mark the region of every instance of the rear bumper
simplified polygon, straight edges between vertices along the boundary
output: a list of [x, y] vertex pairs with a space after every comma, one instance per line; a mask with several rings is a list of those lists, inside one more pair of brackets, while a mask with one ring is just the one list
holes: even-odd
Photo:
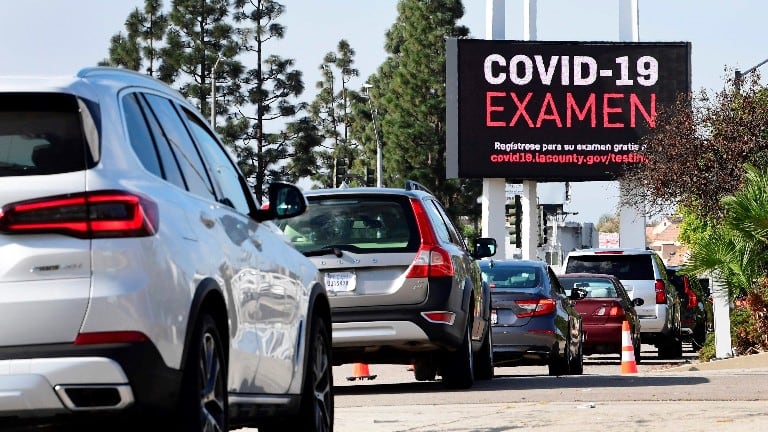
[[[458, 348], [463, 341], [467, 320], [467, 309], [464, 298], [470, 293], [454, 292], [449, 279], [441, 283], [430, 282], [430, 294], [424, 303], [414, 305], [376, 306], [332, 309], [333, 330], [332, 335], [334, 358], [336, 364], [355, 362], [380, 363], [410, 363], [415, 353], [423, 353], [444, 350], [452, 351]], [[421, 313], [430, 311], [447, 311], [455, 314], [452, 323], [441, 323], [429, 321]]]
[[512, 327], [494, 326], [493, 331], [493, 350], [494, 362], [496, 366], [513, 365], [540, 365], [547, 364], [555, 346], [562, 343], [561, 338], [554, 333], [538, 332], [534, 333]]
[[583, 324], [583, 331], [585, 336], [584, 345], [584, 354], [601, 353], [620, 353], [622, 346], [622, 324], [618, 323], [603, 323], [605, 324], [593, 325]]
[[65, 423], [84, 415], [102, 414], [111, 415], [133, 415], [139, 412], [157, 414], [175, 409], [182, 372], [167, 367], [153, 344], [149, 342], [85, 346], [75, 346], [70, 344], [0, 348], [0, 423], [34, 424], [43, 419], [45, 423]]

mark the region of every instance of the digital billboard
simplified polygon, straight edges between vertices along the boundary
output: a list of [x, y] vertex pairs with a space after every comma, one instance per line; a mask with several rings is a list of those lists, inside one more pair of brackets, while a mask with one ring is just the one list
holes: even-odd
[[561, 42], [449, 39], [447, 43], [447, 177], [452, 178], [504, 178], [512, 180], [557, 181], [613, 180], [629, 165], [642, 163], [640, 138], [655, 127], [656, 116], [661, 108], [673, 105], [680, 94], [690, 92], [691, 74], [690, 66], [691, 46], [689, 42]]

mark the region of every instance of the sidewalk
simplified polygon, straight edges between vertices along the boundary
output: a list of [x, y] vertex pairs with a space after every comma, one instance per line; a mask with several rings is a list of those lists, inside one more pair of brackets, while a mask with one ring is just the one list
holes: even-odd
[[750, 369], [763, 368], [768, 369], [768, 352], [739, 356], [730, 358], [713, 360], [708, 362], [700, 363], [699, 362], [670, 368], [661, 370], [665, 372], [706, 371], [714, 370], [735, 369]]

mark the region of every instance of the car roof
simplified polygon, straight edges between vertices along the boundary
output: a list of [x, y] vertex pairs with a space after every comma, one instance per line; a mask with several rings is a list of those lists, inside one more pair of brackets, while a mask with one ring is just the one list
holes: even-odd
[[558, 275], [558, 278], [598, 278], [611, 279], [620, 280], [616, 276], [608, 274], [596, 273], [566, 273], [564, 274]]
[[417, 198], [434, 196], [426, 191], [418, 190], [410, 190], [394, 188], [362, 187], [356, 187], [354, 188], [338, 188], [316, 189], [304, 191], [303, 192], [306, 197], [327, 196], [348, 196], [371, 195], [393, 195], [415, 197]]
[[477, 261], [481, 267], [508, 267], [527, 266], [546, 267], [547, 265], [545, 262], [536, 260], [498, 260], [493, 259], [489, 260], [483, 260]]
[[650, 255], [655, 253], [653, 250], [637, 248], [591, 248], [589, 249], [582, 249], [571, 251], [568, 255], [591, 255], [602, 254], [609, 255], [613, 254], [620, 255]]
[[94, 97], [97, 92], [96, 88], [108, 88], [116, 91], [122, 88], [134, 86], [147, 88], [184, 101], [187, 101], [180, 93], [156, 78], [129, 69], [109, 67], [86, 67], [71, 75], [30, 75], [4, 76], [0, 77], [0, 92], [6, 93], [11, 92], [43, 92], [66, 93], [77, 95]]

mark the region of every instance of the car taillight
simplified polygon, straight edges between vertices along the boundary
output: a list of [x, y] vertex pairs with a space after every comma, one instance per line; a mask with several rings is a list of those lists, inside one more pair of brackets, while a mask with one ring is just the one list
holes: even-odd
[[157, 232], [159, 219], [157, 204], [146, 197], [121, 191], [100, 191], [68, 195], [56, 196], [10, 204], [0, 209], [0, 232], [11, 234], [56, 233], [84, 239], [152, 236]]
[[143, 333], [135, 331], [116, 331], [114, 332], [104, 332], [82, 333], [78, 334], [74, 342], [75, 345], [90, 345], [101, 344], [122, 343], [143, 342], [150, 339]]
[[516, 300], [516, 304], [525, 310], [517, 314], [517, 318], [521, 318], [547, 315], [555, 312], [556, 308], [555, 300], [549, 299], [527, 299], [525, 300]]
[[655, 282], [655, 298], [656, 304], [665, 304], [667, 300], [666, 295], [666, 291], [664, 281], [657, 279]]
[[437, 239], [431, 227], [430, 220], [421, 202], [417, 199], [412, 198], [411, 203], [421, 239], [421, 245], [410, 267], [406, 273], [406, 278], [450, 277], [454, 277], [454, 269], [450, 254], [443, 248], [439, 246]]
[[417, 253], [412, 264], [406, 273], [406, 278], [452, 277], [454, 274], [454, 268], [449, 254], [443, 248], [435, 246], [430, 248], [423, 246]]
[[695, 292], [690, 288], [690, 283], [687, 275], [683, 277], [684, 285], [684, 289], [687, 296], [688, 297], [687, 308], [690, 309], [696, 308], [698, 305], [698, 300]]
[[607, 306], [603, 305], [595, 310], [593, 314], [595, 316], [621, 317], [624, 316], [624, 311], [622, 307], [614, 305], [612, 306]]

